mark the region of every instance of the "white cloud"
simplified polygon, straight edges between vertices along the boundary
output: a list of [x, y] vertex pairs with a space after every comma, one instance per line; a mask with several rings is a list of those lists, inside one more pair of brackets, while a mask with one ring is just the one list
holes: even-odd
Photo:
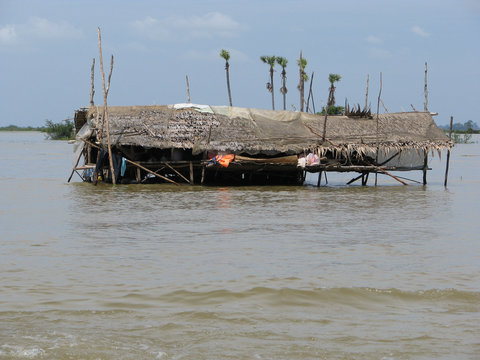
[[59, 39], [74, 38], [78, 38], [82, 37], [82, 31], [76, 28], [72, 25], [65, 21], [53, 22], [44, 18], [32, 17], [25, 27], [25, 32], [29, 34], [30, 36], [45, 39]]
[[365, 39], [366, 41], [373, 44], [377, 44], [382, 43], [382, 40], [380, 38], [373, 35], [370, 35], [366, 38]]
[[176, 16], [160, 19], [156, 19], [149, 16], [142, 20], [133, 21], [131, 25], [134, 29], [140, 33], [154, 40], [184, 40], [204, 38], [223, 37], [234, 37], [246, 28], [227, 15], [217, 12], [211, 12], [200, 16], [196, 15], [182, 17]]
[[0, 29], [0, 44], [10, 44], [15, 42], [17, 37], [16, 30], [15, 32], [15, 27], [12, 25], [7, 25], [1, 28]]
[[0, 45], [25, 45], [39, 40], [58, 39], [66, 39], [79, 38], [83, 36], [82, 31], [65, 21], [54, 22], [44, 18], [31, 17], [28, 22], [20, 24], [8, 25], [0, 28]]
[[417, 35], [423, 37], [428, 37], [431, 35], [425, 31], [425, 30], [420, 27], [415, 25], [411, 29], [412, 32]]

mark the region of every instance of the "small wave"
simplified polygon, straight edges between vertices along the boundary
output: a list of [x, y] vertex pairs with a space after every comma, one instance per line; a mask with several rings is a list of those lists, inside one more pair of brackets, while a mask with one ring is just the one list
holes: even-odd
[[320, 288], [308, 290], [303, 289], [283, 288], [279, 289], [263, 287], [256, 287], [241, 292], [237, 292], [224, 289], [208, 291], [195, 291], [181, 290], [169, 293], [161, 297], [162, 301], [192, 305], [209, 305], [257, 298], [259, 302], [275, 306], [317, 306], [321, 304], [337, 304], [356, 307], [362, 307], [366, 305], [383, 304], [390, 304], [396, 302], [404, 302], [419, 303], [423, 302], [456, 305], [469, 305], [472, 311], [480, 311], [480, 292], [466, 291], [451, 289], [435, 289], [415, 291], [407, 291], [396, 289], [356, 288]]
[[5, 345], [0, 346], [0, 356], [6, 356], [16, 358], [20, 358], [31, 359], [45, 355], [45, 351], [41, 348], [38, 347], [26, 348], [19, 346], [12, 346], [7, 344], [3, 344]]

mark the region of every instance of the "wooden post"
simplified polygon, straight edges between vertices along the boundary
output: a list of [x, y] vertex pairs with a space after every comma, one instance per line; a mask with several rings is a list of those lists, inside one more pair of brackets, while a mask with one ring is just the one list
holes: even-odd
[[94, 87], [94, 71], [95, 63], [95, 59], [94, 57], [92, 61], [91, 72], [91, 82], [90, 99], [90, 106], [94, 106], [94, 96], [95, 92]]
[[205, 165], [202, 165], [201, 181], [201, 185], [205, 184], [204, 183], [205, 177]]
[[194, 179], [193, 164], [191, 160], [189, 164], [190, 176], [190, 184], [193, 185], [194, 183]]
[[110, 138], [109, 127], [108, 113], [107, 104], [107, 97], [110, 84], [110, 81], [113, 68], [113, 54], [111, 60], [111, 65], [110, 72], [108, 80], [108, 87], [106, 87], [105, 80], [105, 76], [104, 72], [103, 63], [101, 43], [101, 34], [100, 27], [98, 27], [98, 40], [100, 59], [100, 64], [101, 68], [103, 89], [104, 97], [104, 116], [106, 128], [107, 136], [107, 143], [109, 158], [109, 163], [112, 180], [113, 185], [116, 185], [116, 181], [114, 173]]
[[389, 113], [389, 111], [387, 107], [385, 105], [382, 99], [380, 99], [380, 101], [385, 111], [385, 112]]
[[188, 76], [186, 76], [186, 80], [187, 92], [187, 102], [190, 103], [191, 103], [190, 95], [189, 82]]
[[425, 95], [424, 110], [426, 113], [428, 110], [428, 97], [427, 80], [427, 62], [425, 62], [425, 80], [424, 91]]
[[[375, 164], [377, 167], [378, 162], [379, 146], [379, 109], [381, 98], [382, 88], [383, 84], [382, 79], [382, 72], [380, 72], [380, 87], [377, 104], [376, 123], [376, 142], [377, 146], [376, 151], [376, 157]], [[379, 174], [375, 173], [375, 186], [377, 186], [378, 175]]]
[[[450, 149], [448, 149], [447, 154], [446, 166], [445, 175], [444, 186], [447, 187], [448, 174], [449, 170], [450, 153]], [[450, 141], [452, 136], [453, 117], [452, 115], [450, 119], [449, 135]]]
[[365, 106], [365, 111], [368, 107], [368, 99], [369, 83], [369, 74], [367, 74], [366, 89]]
[[83, 153], [83, 150], [79, 155], [74, 166], [70, 175], [67, 182], [71, 182], [70, 181], [73, 175]]
[[164, 166], [165, 165], [173, 171], [178, 175], [186, 182], [192, 184], [191, 181], [190, 181], [178, 171], [166, 162], [164, 162]]
[[321, 183], [322, 171], [321, 169], [319, 172], [317, 184], [317, 187], [320, 187]]
[[299, 84], [300, 98], [300, 112], [303, 112], [304, 106], [304, 75], [302, 57], [302, 51], [300, 51], [299, 68], [300, 80]]
[[426, 185], [427, 183], [427, 177], [428, 159], [428, 151], [426, 150], [424, 150], [424, 159], [423, 176], [423, 185]]
[[314, 72], [312, 72], [311, 79], [310, 78], [310, 83], [309, 92], [307, 100], [306, 112], [310, 111], [309, 110], [309, 107], [310, 97], [312, 97], [312, 103], [313, 101], [312, 84], [313, 82]]

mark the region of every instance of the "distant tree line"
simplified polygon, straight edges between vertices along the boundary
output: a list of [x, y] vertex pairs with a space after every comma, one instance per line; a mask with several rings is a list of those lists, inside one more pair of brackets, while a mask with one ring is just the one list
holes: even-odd
[[[455, 132], [459, 133], [476, 134], [480, 133], [480, 127], [476, 124], [478, 123], [471, 121], [473, 120], [468, 120], [468, 121], [462, 124], [463, 123], [454, 123], [452, 126], [452, 130]], [[440, 128], [448, 131], [449, 129], [449, 125], [442, 125], [444, 126], [439, 126]]]
[[0, 131], [39, 131], [45, 133], [47, 138], [53, 140], [69, 140], [74, 138], [74, 122], [70, 119], [66, 119], [57, 123], [50, 120], [46, 120], [44, 126], [40, 127], [30, 127], [32, 126], [23, 127], [12, 125], [0, 127]]

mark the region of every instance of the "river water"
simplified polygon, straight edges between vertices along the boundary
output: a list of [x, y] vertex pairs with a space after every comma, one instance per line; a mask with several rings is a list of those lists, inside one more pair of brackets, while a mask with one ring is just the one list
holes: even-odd
[[[387, 177], [379, 176], [379, 186], [343, 185], [355, 175], [329, 175], [329, 185], [316, 189], [316, 177], [308, 178], [310, 185], [295, 187], [215, 187], [156, 185], [93, 185], [79, 182], [78, 176], [71, 184], [66, 182], [72, 166], [72, 144], [45, 140], [41, 133], [0, 133], [0, 359], [419, 359], [480, 359], [480, 144], [459, 145], [453, 148], [448, 189], [442, 187], [446, 156], [432, 158], [427, 187], [416, 184], [404, 186]], [[421, 181], [422, 172], [399, 174]]]

